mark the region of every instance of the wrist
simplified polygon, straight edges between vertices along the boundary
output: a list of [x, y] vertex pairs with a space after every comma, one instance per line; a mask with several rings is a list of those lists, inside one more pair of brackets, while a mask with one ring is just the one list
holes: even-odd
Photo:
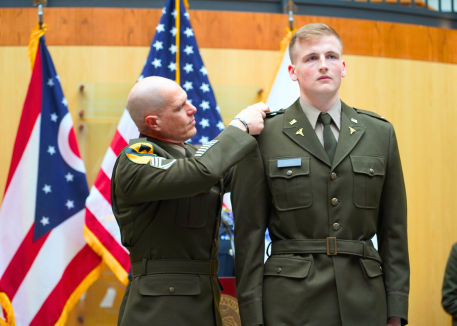
[[237, 127], [249, 134], [249, 128], [247, 122], [243, 119], [235, 117], [229, 124]]

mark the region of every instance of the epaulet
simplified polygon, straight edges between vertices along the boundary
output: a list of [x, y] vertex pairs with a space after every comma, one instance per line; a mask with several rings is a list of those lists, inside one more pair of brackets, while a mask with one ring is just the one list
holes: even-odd
[[270, 118], [281, 114], [285, 113], [285, 109], [282, 109], [277, 111], [271, 112], [266, 113], [266, 118]]
[[370, 111], [353, 108], [357, 111], [357, 113], [368, 115], [378, 119], [381, 120], [388, 122], [388, 120], [381, 116], [376, 113]]

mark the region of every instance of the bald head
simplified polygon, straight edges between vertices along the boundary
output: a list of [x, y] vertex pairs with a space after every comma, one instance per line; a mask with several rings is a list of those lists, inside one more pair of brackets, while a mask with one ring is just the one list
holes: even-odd
[[129, 110], [129, 114], [141, 133], [148, 134], [148, 127], [145, 120], [146, 117], [151, 114], [160, 115], [165, 108], [171, 103], [179, 92], [183, 92], [182, 88], [172, 80], [154, 76], [145, 78], [136, 83], [130, 92], [128, 98], [128, 102], [127, 106]]

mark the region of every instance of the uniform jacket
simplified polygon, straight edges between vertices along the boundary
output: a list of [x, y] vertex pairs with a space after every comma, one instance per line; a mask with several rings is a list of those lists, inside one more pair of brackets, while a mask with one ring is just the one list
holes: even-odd
[[442, 290], [442, 305], [446, 312], [450, 314], [453, 318], [452, 326], [457, 326], [457, 242], [452, 247], [451, 253], [450, 253], [445, 272], [443, 285]]
[[113, 211], [121, 230], [122, 244], [129, 250], [133, 276], [127, 287], [120, 310], [118, 325], [125, 326], [158, 326], [181, 325], [222, 326], [219, 310], [220, 290], [217, 274], [218, 235], [222, 197], [229, 184], [231, 177], [230, 173], [223, 179], [231, 167], [256, 147], [255, 139], [234, 126], [230, 126], [215, 139], [198, 150], [190, 145], [186, 145], [187, 157], [176, 150], [153, 138], [140, 140], [121, 151], [114, 168], [111, 187]]
[[[235, 220], [235, 233], [237, 293], [243, 326], [262, 324], [268, 326], [296, 325], [303, 326], [385, 326], [389, 316], [402, 317], [403, 325], [407, 323], [409, 283], [409, 265], [406, 218], [406, 196], [402, 171], [395, 133], [391, 124], [374, 113], [354, 109], [342, 103], [341, 128], [334, 159], [332, 164], [312, 127], [297, 100], [290, 108], [265, 121], [265, 129], [257, 138], [259, 147], [236, 166], [232, 183], [232, 202]], [[264, 235], [267, 226], [272, 240], [272, 254], [264, 265]], [[374, 249], [370, 240], [376, 233], [379, 241], [379, 253]], [[347, 247], [358, 255], [345, 253]]]

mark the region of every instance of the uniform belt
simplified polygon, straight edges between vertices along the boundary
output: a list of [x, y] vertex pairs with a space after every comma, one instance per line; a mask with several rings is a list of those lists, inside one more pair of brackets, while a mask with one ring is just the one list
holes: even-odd
[[206, 261], [190, 260], [151, 260], [143, 259], [142, 261], [131, 264], [132, 276], [134, 277], [152, 274], [200, 274], [213, 276], [217, 276], [219, 265], [219, 261], [217, 260]]
[[280, 240], [272, 242], [271, 254], [312, 254], [321, 253], [331, 256], [342, 255], [340, 254], [359, 256], [364, 258], [368, 258], [376, 260], [382, 263], [379, 253], [375, 249], [371, 240], [365, 241], [344, 240], [333, 237], [329, 237], [325, 239], [315, 239], [301, 240], [297, 239], [289, 240]]

